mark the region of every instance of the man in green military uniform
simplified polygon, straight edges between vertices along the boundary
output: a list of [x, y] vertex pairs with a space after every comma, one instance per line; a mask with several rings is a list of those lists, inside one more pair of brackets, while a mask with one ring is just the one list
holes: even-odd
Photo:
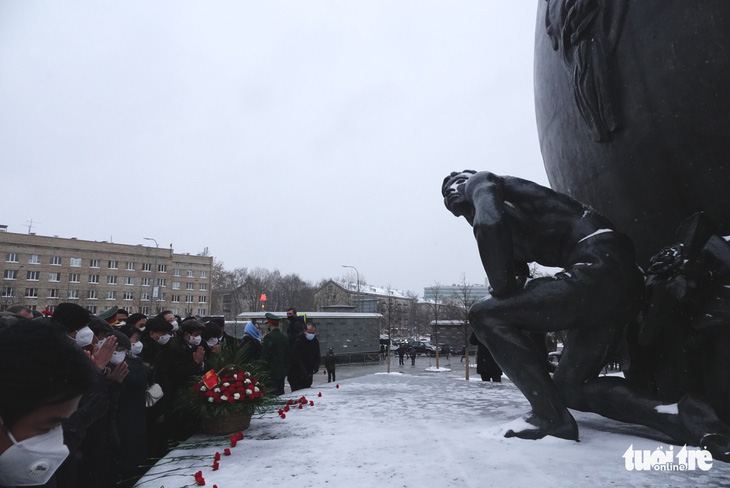
[[284, 384], [288, 369], [289, 337], [279, 329], [280, 318], [272, 313], [266, 313], [265, 316], [269, 331], [263, 338], [263, 342], [262, 359], [268, 364], [271, 381], [273, 385], [271, 393], [276, 395], [280, 395], [284, 393]]

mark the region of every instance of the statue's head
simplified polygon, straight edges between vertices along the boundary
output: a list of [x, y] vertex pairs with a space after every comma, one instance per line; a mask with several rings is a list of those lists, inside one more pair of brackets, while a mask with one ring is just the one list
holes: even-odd
[[444, 198], [444, 204], [454, 215], [458, 217], [463, 215], [467, 215], [473, 212], [473, 208], [468, 202], [465, 197], [464, 189], [466, 184], [470, 177], [477, 172], [473, 170], [464, 170], [461, 172], [453, 172], [444, 179], [442, 186], [442, 194]]

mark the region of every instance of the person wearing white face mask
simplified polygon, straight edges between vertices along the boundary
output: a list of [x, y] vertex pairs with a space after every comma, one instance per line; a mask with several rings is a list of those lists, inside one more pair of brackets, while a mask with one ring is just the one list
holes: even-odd
[[0, 486], [32, 486], [46, 483], [68, 456], [69, 450], [64, 444], [61, 422], [70, 417], [76, 410], [82, 395], [93, 383], [97, 374], [88, 358], [73, 341], [56, 326], [45, 322], [32, 322], [26, 318], [0, 317], [0, 389], [4, 392], [0, 396]]
[[[207, 370], [205, 358], [205, 348], [201, 345], [202, 339], [201, 335], [205, 328], [202, 324], [193, 319], [185, 319], [180, 326], [180, 339], [171, 346], [168, 357], [169, 361], [166, 368], [170, 379], [176, 391], [186, 388], [192, 377], [203, 374]], [[176, 416], [174, 412], [170, 417], [170, 430], [175, 440], [183, 440], [193, 434], [197, 426], [197, 420], [181, 414]]]
[[291, 359], [288, 378], [292, 391], [304, 388], [308, 388], [312, 385], [313, 375], [318, 372], [321, 358], [319, 342], [316, 336], [316, 326], [311, 322], [306, 325], [305, 333], [298, 336], [292, 346]]

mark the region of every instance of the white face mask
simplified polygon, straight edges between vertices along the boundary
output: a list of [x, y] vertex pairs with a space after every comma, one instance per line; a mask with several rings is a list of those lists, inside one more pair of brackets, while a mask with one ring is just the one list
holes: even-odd
[[177, 331], [179, 327], [178, 324], [179, 323], [175, 320], [176, 321], [171, 322], [171, 324], [173, 328], [173, 332]]
[[110, 359], [110, 363], [113, 365], [117, 365], [124, 361], [124, 360], [126, 356], [126, 351], [116, 351], [112, 354], [112, 358]]
[[212, 348], [213, 347], [219, 344], [219, 339], [217, 338], [211, 338], [206, 341], [207, 345]]
[[68, 448], [64, 445], [62, 428], [60, 425], [44, 434], [36, 436], [17, 442], [7, 428], [6, 432], [13, 445], [0, 455], [0, 485], [7, 486], [33, 486], [45, 484], [55, 472], [69, 454]]
[[146, 327], [145, 328], [144, 326], [137, 329], [141, 332], [142, 332], [144, 331]]
[[306, 333], [306, 339], [309, 340], [313, 340], [315, 338], [315, 334], [313, 333]]
[[94, 335], [93, 331], [87, 326], [77, 331], [75, 339], [77, 343], [80, 347], [84, 347], [92, 344], [92, 342]]
[[131, 348], [130, 350], [132, 354], [136, 356], [136, 355], [140, 354], [143, 348], [143, 343], [141, 342], [134, 342], [136, 343], [132, 343]]
[[200, 345], [202, 339], [201, 336], [190, 336], [188, 340], [188, 343], [191, 345], [196, 346]]
[[171, 337], [171, 335], [170, 334], [166, 334], [164, 335], [159, 337], [159, 339], [157, 340], [160, 345], [164, 345], [167, 344]]

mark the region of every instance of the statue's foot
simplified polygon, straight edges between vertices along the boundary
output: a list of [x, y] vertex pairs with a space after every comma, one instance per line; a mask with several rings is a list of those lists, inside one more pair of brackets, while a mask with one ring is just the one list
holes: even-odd
[[533, 413], [522, 419], [530, 426], [519, 430], [511, 429], [506, 432], [504, 436], [505, 438], [515, 437], [534, 440], [543, 438], [548, 435], [564, 439], [578, 441], [578, 428], [576, 423], [572, 416], [566, 412], [563, 419], [558, 422], [553, 422], [540, 418]]
[[716, 434], [706, 434], [700, 441], [700, 447], [708, 450], [712, 455], [713, 459], [725, 462], [730, 464], [730, 437], [726, 435]]

